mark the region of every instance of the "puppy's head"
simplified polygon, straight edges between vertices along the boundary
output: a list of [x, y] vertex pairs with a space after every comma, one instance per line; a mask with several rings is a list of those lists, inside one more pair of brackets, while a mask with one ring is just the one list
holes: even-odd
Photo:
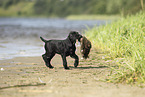
[[81, 37], [82, 39], [82, 35], [81, 35], [76, 31], [72, 31], [68, 34], [70, 35], [68, 36], [71, 41], [71, 42], [76, 43], [76, 40], [80, 41]]

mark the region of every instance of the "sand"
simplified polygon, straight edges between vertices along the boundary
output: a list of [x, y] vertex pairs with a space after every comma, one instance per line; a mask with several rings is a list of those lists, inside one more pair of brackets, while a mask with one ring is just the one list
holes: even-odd
[[111, 60], [103, 60], [104, 58], [103, 54], [91, 54], [89, 59], [85, 60], [80, 59], [80, 63], [78, 67], [79, 68], [74, 68], [73, 65], [74, 60], [73, 59], [69, 57], [67, 58], [68, 64], [69, 65], [71, 69], [70, 70], [66, 70], [63, 68], [61, 56], [57, 55], [52, 59], [52, 64], [55, 68], [54, 69], [50, 69], [45, 66], [41, 56], [37, 57], [19, 57], [7, 60], [1, 60], [0, 63], [0, 97], [145, 97], [145, 88], [141, 88], [137, 86], [128, 85], [124, 84], [119, 84], [109, 83], [101, 81], [99, 80], [104, 80], [107, 76], [109, 73], [110, 69], [106, 66], [110, 64]]

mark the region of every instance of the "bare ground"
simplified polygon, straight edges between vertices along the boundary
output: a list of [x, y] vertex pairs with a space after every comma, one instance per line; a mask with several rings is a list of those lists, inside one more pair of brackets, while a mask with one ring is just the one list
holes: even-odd
[[52, 63], [55, 68], [54, 69], [50, 69], [45, 66], [43, 61], [41, 57], [22, 57], [6, 60], [4, 60], [0, 61], [0, 97], [145, 97], [145, 88], [140, 88], [140, 87], [122, 84], [117, 84], [109, 83], [101, 81], [99, 80], [104, 80], [110, 72], [110, 68], [107, 67], [107, 65], [114, 64], [110, 59], [104, 59], [104, 55], [102, 54], [97, 54], [93, 52], [92, 54], [91, 52], [90, 58], [86, 60], [81, 60], [80, 58], [80, 64], [78, 68], [74, 68], [73, 66], [73, 62], [74, 60], [68, 57], [67, 59], [69, 67], [72, 69], [68, 70], [64, 70], [62, 64], [61, 58], [58, 54], [52, 59]]

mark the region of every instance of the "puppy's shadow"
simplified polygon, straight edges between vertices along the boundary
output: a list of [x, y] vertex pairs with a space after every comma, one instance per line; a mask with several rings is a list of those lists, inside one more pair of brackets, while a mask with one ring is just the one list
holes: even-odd
[[[106, 66], [96, 66], [98, 67], [90, 66], [80, 66], [82, 67], [78, 67], [75, 69], [98, 69], [105, 68], [109, 68]], [[70, 66], [70, 68], [74, 68], [73, 66]]]

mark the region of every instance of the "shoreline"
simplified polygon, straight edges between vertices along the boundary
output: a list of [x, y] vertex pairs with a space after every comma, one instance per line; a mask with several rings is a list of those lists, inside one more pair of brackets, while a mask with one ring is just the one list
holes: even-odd
[[[72, 69], [68, 70], [64, 70], [61, 57], [57, 54], [52, 60], [52, 64], [54, 67], [54, 69], [50, 69], [45, 66], [41, 56], [35, 57], [19, 57], [11, 59], [0, 61], [0, 69], [2, 65], [8, 67], [3, 67], [1, 68], [5, 69], [0, 71], [0, 96], [3, 97], [14, 97], [18, 96], [25, 97], [25, 96], [30, 97], [34, 96], [37, 97], [47, 97], [45, 96], [54, 97], [69, 97], [67, 96], [74, 97], [93, 97], [91, 96], [108, 97], [144, 97], [145, 93], [145, 88], [141, 88], [136, 86], [132, 86], [123, 84], [116, 84], [104, 82], [100, 81], [100, 79], [104, 79], [109, 73], [109, 69], [110, 70], [107, 66], [107, 65], [111, 64], [106, 61], [102, 60], [102, 54], [96, 54], [92, 51], [90, 55], [90, 59], [85, 60], [81, 60], [81, 57], [80, 59], [78, 68], [74, 68], [73, 65], [74, 61], [71, 57], [67, 57], [68, 66]], [[80, 58], [80, 55], [78, 51], [77, 54]], [[91, 59], [94, 58], [93, 60]]]

